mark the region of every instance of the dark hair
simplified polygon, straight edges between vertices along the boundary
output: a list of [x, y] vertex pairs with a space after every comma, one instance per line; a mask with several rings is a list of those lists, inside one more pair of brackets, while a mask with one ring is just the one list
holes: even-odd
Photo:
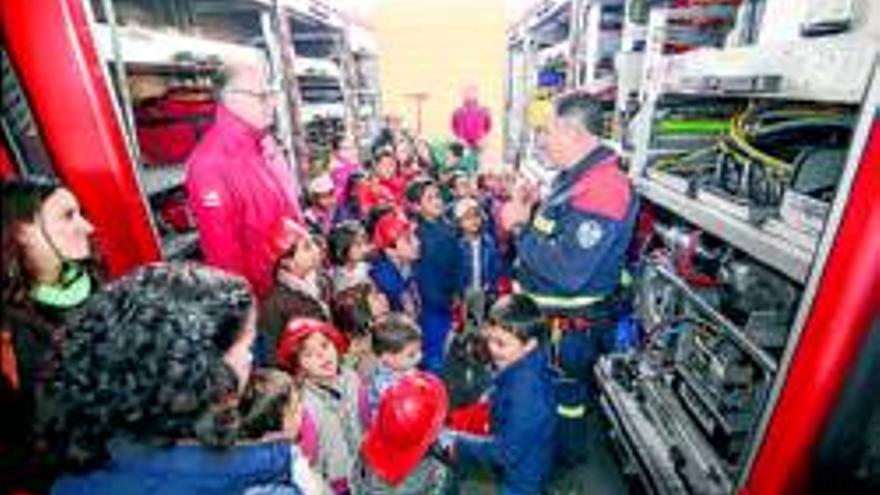
[[397, 313], [393, 313], [384, 317], [375, 323], [371, 328], [372, 340], [372, 346], [375, 354], [378, 356], [388, 353], [395, 353], [399, 352], [408, 344], [415, 342], [421, 342], [422, 338], [421, 332], [418, 326], [410, 318], [403, 314]]
[[494, 303], [489, 312], [489, 324], [503, 328], [523, 342], [528, 342], [532, 337], [542, 342], [547, 336], [547, 327], [539, 308], [532, 298], [523, 294], [510, 294], [503, 297]]
[[169, 444], [181, 439], [195, 439], [210, 446], [228, 446], [238, 437], [239, 416], [232, 400], [238, 389], [238, 378], [223, 359], [224, 354], [240, 336], [255, 301], [246, 280], [212, 268], [194, 264], [158, 263], [145, 266], [110, 284], [89, 299], [70, 324], [60, 354], [62, 365], [52, 379], [50, 399], [55, 408], [50, 423], [60, 457], [75, 467], [90, 467], [106, 458], [107, 442], [114, 437], [126, 437], [146, 443]]
[[348, 178], [344, 187], [344, 191], [345, 205], [350, 211], [355, 212], [360, 215], [361, 206], [358, 201], [357, 196], [357, 188], [360, 183], [367, 179], [367, 174], [361, 170], [356, 170]]
[[464, 147], [461, 143], [457, 142], [450, 142], [447, 146], [447, 150], [452, 153], [452, 155], [459, 159], [463, 157], [464, 153]]
[[369, 294], [375, 288], [369, 283], [364, 283], [355, 285], [337, 293], [332, 300], [331, 309], [333, 323], [342, 333], [350, 337], [359, 337], [369, 334], [373, 319], [369, 303]]
[[342, 148], [342, 144], [348, 136], [344, 134], [338, 134], [340, 135], [335, 135], [331, 137], [330, 142], [330, 148], [332, 152], [338, 152]]
[[[279, 255], [277, 257], [272, 268], [272, 276], [273, 280], [277, 280], [279, 273], [282, 268], [282, 262], [291, 259], [296, 255], [300, 240], [298, 239], [292, 243]], [[319, 233], [308, 227], [307, 224], [306, 229], [307, 234], [313, 242], [320, 244], [323, 241]]]
[[33, 275], [27, 272], [24, 248], [17, 239], [18, 229], [21, 224], [35, 222], [38, 213], [45, 200], [61, 187], [60, 183], [46, 177], [28, 177], [2, 181], [2, 232], [2, 276], [2, 303], [5, 307], [26, 305], [33, 280]]
[[393, 158], [396, 163], [396, 158], [393, 146], [389, 144], [388, 146], [384, 146], [380, 147], [375, 150], [373, 155], [372, 166], [374, 167], [384, 158]]
[[254, 369], [246, 389], [242, 394], [239, 409], [241, 413], [241, 436], [248, 439], [258, 439], [268, 433], [281, 431], [284, 427], [284, 417], [294, 392], [294, 385], [291, 376], [285, 372], [269, 368]]
[[388, 213], [395, 210], [394, 206], [385, 204], [381, 204], [373, 207], [365, 214], [364, 225], [368, 238], [372, 239], [375, 232], [375, 228], [378, 221]]
[[558, 118], [577, 122], [584, 130], [597, 136], [601, 135], [604, 127], [605, 117], [603, 103], [595, 98], [583, 93], [577, 92], [573, 92], [559, 97], [555, 102], [555, 113]]
[[333, 226], [327, 237], [328, 251], [328, 258], [331, 264], [338, 266], [343, 265], [347, 263], [351, 248], [358, 236], [366, 236], [366, 232], [363, 226], [358, 222], [354, 220], [347, 220]]
[[420, 178], [411, 182], [406, 189], [406, 199], [412, 203], [418, 203], [421, 201], [422, 197], [429, 187], [438, 185], [431, 179], [427, 178]]
[[470, 180], [471, 176], [462, 170], [458, 169], [451, 173], [449, 180], [449, 185], [454, 188], [458, 186], [459, 181], [464, 180]]

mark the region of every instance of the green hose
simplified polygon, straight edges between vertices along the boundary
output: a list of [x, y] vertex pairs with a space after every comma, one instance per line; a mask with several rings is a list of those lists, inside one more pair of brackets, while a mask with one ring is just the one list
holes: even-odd
[[682, 120], [672, 119], [658, 121], [657, 132], [662, 135], [677, 134], [695, 135], [696, 134], [719, 134], [725, 132], [729, 129], [730, 124], [729, 120], [695, 119]]

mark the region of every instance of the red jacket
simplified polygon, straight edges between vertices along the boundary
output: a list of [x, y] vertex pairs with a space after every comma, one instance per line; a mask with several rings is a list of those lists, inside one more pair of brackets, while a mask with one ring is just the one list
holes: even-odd
[[187, 160], [186, 185], [189, 202], [197, 223], [202, 251], [207, 263], [244, 276], [250, 281], [257, 295], [261, 298], [268, 294], [272, 286], [272, 269], [274, 262], [269, 244], [272, 229], [281, 216], [289, 216], [301, 223], [302, 217], [298, 194], [299, 188], [295, 175], [268, 134], [255, 128], [232, 113], [225, 106], [219, 105], [215, 122]]

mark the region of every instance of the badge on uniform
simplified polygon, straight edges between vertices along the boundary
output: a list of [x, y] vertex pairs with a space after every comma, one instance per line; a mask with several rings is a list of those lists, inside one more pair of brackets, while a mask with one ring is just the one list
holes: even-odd
[[589, 249], [593, 247], [601, 240], [603, 233], [601, 224], [595, 220], [585, 220], [578, 226], [577, 233], [577, 239], [579, 246], [583, 249]]
[[218, 191], [212, 190], [207, 192], [202, 195], [202, 206], [209, 208], [213, 208], [220, 207], [222, 203], [220, 195]]
[[555, 221], [548, 219], [542, 215], [539, 214], [534, 217], [532, 224], [535, 230], [545, 235], [549, 235], [552, 234], [555, 227]]

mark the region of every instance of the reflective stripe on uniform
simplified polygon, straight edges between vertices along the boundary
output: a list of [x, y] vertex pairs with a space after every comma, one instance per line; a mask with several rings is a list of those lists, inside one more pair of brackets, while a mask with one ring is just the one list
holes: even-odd
[[539, 307], [551, 307], [567, 309], [579, 308], [597, 303], [607, 298], [604, 296], [586, 296], [564, 297], [532, 293], [527, 291], [520, 291], [524, 294], [532, 298]]
[[[533, 299], [538, 306], [543, 307], [551, 307], [563, 309], [575, 309], [591, 305], [602, 301], [608, 298], [608, 295], [597, 296], [595, 295], [571, 296], [556, 296], [548, 294], [539, 294], [524, 290], [519, 283], [514, 282], [514, 292], [521, 293], [527, 295]], [[622, 269], [619, 278], [621, 287], [628, 288], [634, 283], [634, 279], [627, 269]]]
[[584, 417], [586, 412], [586, 408], [583, 404], [575, 405], [565, 405], [559, 404], [557, 407], [557, 414], [561, 416], [566, 418], [573, 419]]

